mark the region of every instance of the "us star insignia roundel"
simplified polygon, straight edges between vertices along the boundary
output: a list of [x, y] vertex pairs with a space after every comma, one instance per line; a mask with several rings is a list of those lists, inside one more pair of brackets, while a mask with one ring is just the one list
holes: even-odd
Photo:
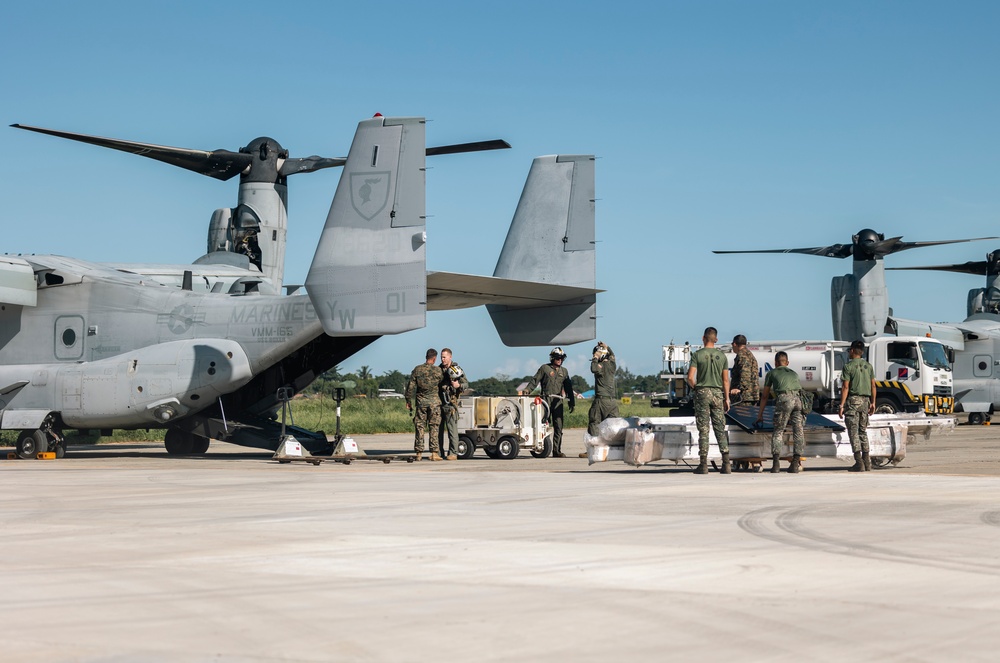
[[385, 208], [389, 197], [390, 171], [351, 173], [351, 200], [354, 210], [363, 218], [370, 221]]

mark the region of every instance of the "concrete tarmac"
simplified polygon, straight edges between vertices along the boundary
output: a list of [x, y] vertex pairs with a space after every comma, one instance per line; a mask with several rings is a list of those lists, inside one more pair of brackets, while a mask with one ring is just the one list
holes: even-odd
[[[692, 475], [689, 468], [661, 462], [635, 470], [618, 461], [589, 466], [580, 458], [491, 460], [482, 455], [458, 462], [277, 464], [268, 455], [216, 442], [205, 458], [171, 458], [157, 445], [105, 445], [74, 450], [59, 461], [0, 461], [2, 567], [0, 571], [0, 650], [9, 661], [606, 661], [610, 660], [895, 661], [994, 661], [1000, 641], [1000, 429], [960, 426], [954, 433], [909, 446], [907, 459], [895, 467], [855, 475], [837, 460], [809, 460], [802, 475], [748, 473]], [[412, 438], [401, 435], [357, 437], [368, 451], [406, 452]], [[566, 452], [583, 451], [582, 431], [567, 431]]]

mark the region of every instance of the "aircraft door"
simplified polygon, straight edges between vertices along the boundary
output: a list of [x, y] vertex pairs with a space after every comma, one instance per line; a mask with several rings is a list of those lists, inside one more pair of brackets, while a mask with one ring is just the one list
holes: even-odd
[[83, 317], [78, 315], [68, 315], [56, 317], [54, 332], [54, 355], [57, 360], [74, 360], [81, 359], [84, 355], [85, 325]]
[[993, 358], [989, 355], [975, 355], [973, 358], [973, 369], [974, 377], [987, 378], [991, 377], [992, 373]]

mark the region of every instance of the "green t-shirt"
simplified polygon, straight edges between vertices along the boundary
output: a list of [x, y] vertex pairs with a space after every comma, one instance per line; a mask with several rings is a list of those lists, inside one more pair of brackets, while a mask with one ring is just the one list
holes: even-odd
[[723, 372], [728, 369], [728, 359], [722, 351], [716, 348], [702, 348], [691, 354], [691, 365], [696, 366], [696, 382], [697, 388], [708, 387], [723, 388]]
[[856, 358], [850, 360], [844, 367], [841, 374], [842, 381], [849, 382], [848, 396], [871, 396], [871, 383], [874, 378], [874, 373], [873, 368], [867, 361], [862, 358]]
[[801, 385], [797, 373], [787, 366], [779, 366], [768, 372], [766, 376], [764, 386], [769, 388], [773, 393], [778, 394], [797, 391], [801, 389]]

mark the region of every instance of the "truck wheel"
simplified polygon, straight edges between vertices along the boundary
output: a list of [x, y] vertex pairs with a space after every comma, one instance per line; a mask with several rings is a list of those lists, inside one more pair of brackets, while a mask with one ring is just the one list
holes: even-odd
[[896, 414], [900, 409], [893, 398], [877, 398], [876, 401], [875, 414]]
[[983, 413], [979, 412], [973, 412], [969, 414], [968, 423], [971, 425], [982, 425], [986, 419]]
[[48, 452], [49, 444], [48, 434], [41, 430], [37, 429], [35, 430], [26, 430], [21, 432], [16, 443], [16, 452], [18, 456], [23, 459], [35, 458], [38, 453]]
[[484, 450], [486, 454], [489, 458], [494, 459], [498, 458], [497, 450], [497, 446], [485, 446]]
[[505, 460], [511, 460], [517, 457], [520, 445], [520, 441], [515, 436], [506, 435], [498, 439], [496, 447], [497, 458]]
[[468, 435], [459, 435], [457, 450], [457, 455], [460, 460], [466, 460], [472, 458], [476, 449], [476, 445]]
[[546, 436], [543, 441], [543, 447], [541, 451], [535, 451], [533, 448], [530, 453], [535, 458], [539, 458], [541, 459], [546, 458], [551, 455], [553, 445], [551, 436]]

